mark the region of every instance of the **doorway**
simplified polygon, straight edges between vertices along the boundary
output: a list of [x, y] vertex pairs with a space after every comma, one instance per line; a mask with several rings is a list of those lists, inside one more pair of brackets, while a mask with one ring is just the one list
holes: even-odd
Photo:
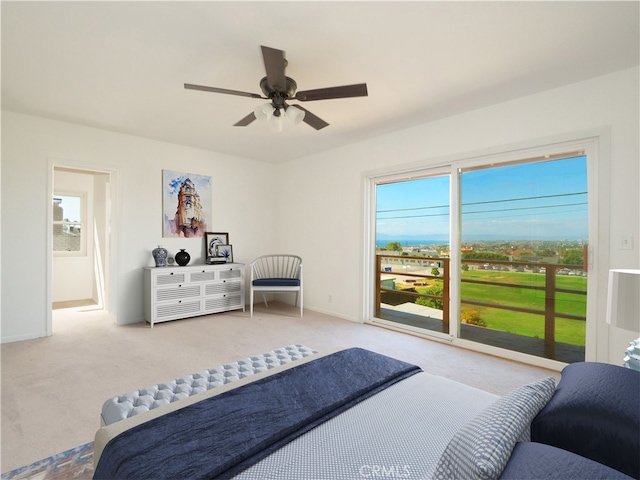
[[65, 310], [83, 311], [110, 310], [110, 285], [112, 253], [113, 181], [114, 172], [96, 170], [52, 164], [52, 184], [50, 211], [51, 238], [50, 259], [50, 282], [51, 314], [48, 324], [48, 335], [52, 333], [53, 311], [56, 311], [55, 318], [56, 322], [63, 318]]

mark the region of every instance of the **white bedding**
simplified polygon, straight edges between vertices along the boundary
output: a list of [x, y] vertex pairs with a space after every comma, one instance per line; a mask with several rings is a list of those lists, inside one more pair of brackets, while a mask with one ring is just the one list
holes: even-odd
[[234, 478], [241, 480], [305, 480], [322, 479], [331, 480], [373, 478], [397, 478], [430, 479], [441, 455], [453, 435], [473, 417], [500, 397], [441, 377], [423, 373], [418, 373], [392, 386], [308, 432]]

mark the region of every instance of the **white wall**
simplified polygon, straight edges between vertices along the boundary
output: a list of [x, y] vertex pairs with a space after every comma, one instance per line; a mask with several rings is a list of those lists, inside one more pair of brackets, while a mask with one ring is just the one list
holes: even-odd
[[[611, 127], [611, 180], [610, 229], [600, 235], [612, 240], [606, 253], [611, 268], [640, 268], [639, 199], [639, 72], [636, 68], [433, 122], [328, 152], [274, 166], [215, 153], [7, 112], [3, 112], [2, 125], [2, 296], [2, 342], [44, 336], [46, 312], [46, 210], [51, 202], [46, 197], [48, 175], [47, 158], [69, 158], [95, 168], [110, 168], [118, 171], [118, 260], [112, 283], [120, 323], [139, 322], [142, 318], [142, 265], [153, 265], [150, 250], [160, 242], [172, 252], [185, 247], [197, 262], [202, 253], [199, 241], [161, 238], [161, 169], [167, 169], [211, 175], [214, 179], [214, 220], [210, 229], [229, 232], [236, 260], [246, 262], [263, 253], [286, 252], [301, 254], [305, 262], [305, 307], [362, 322], [363, 222], [363, 173], [393, 165], [433, 164], [437, 159], [565, 134], [602, 127]], [[622, 351], [634, 334], [613, 330], [608, 340], [611, 359], [618, 364]], [[615, 240], [623, 233], [632, 233], [636, 239], [634, 251], [620, 250]], [[15, 209], [10, 199], [22, 198], [23, 208]], [[606, 283], [599, 287], [598, 297], [606, 298]], [[15, 228], [24, 224], [28, 215], [28, 228]]]
[[[609, 215], [610, 231], [601, 231], [599, 235], [610, 247], [603, 257], [609, 257], [610, 268], [636, 268], [640, 267], [639, 158], [639, 69], [635, 68], [463, 114], [280, 165], [279, 233], [282, 249], [299, 253], [305, 260], [305, 307], [334, 314], [347, 319], [363, 321], [361, 304], [363, 283], [363, 173], [395, 165], [419, 164], [427, 166], [447, 157], [465, 158], [467, 152], [480, 153], [489, 149], [605, 127], [611, 128], [611, 198]], [[621, 330], [611, 330], [609, 341], [609, 360], [620, 364], [623, 350], [635, 334]], [[598, 287], [598, 322], [605, 322], [606, 280]], [[631, 233], [636, 240], [634, 250], [620, 250], [616, 241], [622, 233]]]
[[141, 267], [154, 265], [151, 250], [160, 243], [173, 253], [184, 247], [191, 255], [193, 262], [203, 261], [203, 241], [196, 239], [162, 239], [161, 176], [163, 168], [212, 176], [214, 213], [209, 225], [210, 230], [229, 232], [236, 262], [247, 262], [259, 255], [272, 251], [276, 244], [275, 231], [274, 168], [270, 164], [91, 128], [3, 111], [2, 116], [2, 305], [1, 327], [2, 343], [46, 336], [47, 300], [47, 237], [48, 233], [47, 216], [51, 203], [47, 193], [52, 176], [48, 166], [51, 159], [67, 159], [75, 167], [80, 165], [97, 170], [107, 169], [116, 171], [118, 188], [114, 269], [111, 273], [111, 304], [121, 324], [140, 322], [143, 318], [142, 300], [143, 280]]

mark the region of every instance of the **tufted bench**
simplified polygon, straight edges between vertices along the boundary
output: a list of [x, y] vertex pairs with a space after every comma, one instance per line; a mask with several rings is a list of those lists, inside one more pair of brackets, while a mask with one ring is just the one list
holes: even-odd
[[111, 398], [103, 404], [101, 416], [101, 425], [105, 426], [167, 404], [255, 374], [277, 366], [289, 363], [317, 353], [316, 351], [304, 346], [295, 344], [214, 368], [182, 377]]

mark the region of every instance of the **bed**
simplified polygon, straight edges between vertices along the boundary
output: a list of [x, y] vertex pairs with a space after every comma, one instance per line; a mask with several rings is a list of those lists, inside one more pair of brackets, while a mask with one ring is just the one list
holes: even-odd
[[[95, 479], [232, 478], [251, 480], [394, 478], [427, 479], [542, 478], [609, 478], [627, 479], [640, 477], [640, 411], [640, 373], [620, 367], [574, 369], [567, 366], [558, 387], [551, 376], [521, 387], [501, 397], [422, 371], [419, 367], [365, 349], [350, 348], [313, 355], [174, 402], [100, 428], [95, 437]], [[614, 411], [615, 421], [595, 426], [602, 437], [602, 429], [618, 429], [606, 437], [605, 451], [614, 445], [616, 452], [594, 455], [597, 445], [579, 453], [572, 451], [575, 435], [561, 441], [555, 426], [589, 435], [589, 422], [575, 413], [581, 409], [610, 409], [612, 401], [600, 398], [599, 405], [575, 405], [575, 399], [594, 398], [593, 388], [616, 403], [621, 400], [609, 384], [612, 378], [625, 406]], [[567, 404], [574, 415], [568, 423], [557, 419], [567, 417]], [[574, 390], [586, 387], [586, 396]], [[586, 383], [585, 376], [599, 381]]]

